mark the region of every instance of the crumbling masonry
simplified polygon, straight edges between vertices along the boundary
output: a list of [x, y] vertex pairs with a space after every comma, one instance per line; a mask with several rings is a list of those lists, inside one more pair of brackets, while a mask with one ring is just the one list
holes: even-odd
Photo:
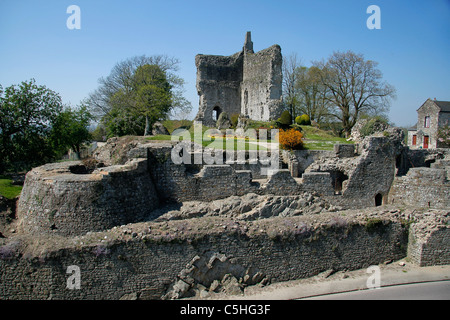
[[[247, 286], [310, 277], [325, 271], [353, 270], [407, 257], [419, 266], [450, 264], [450, 153], [448, 149], [411, 150], [403, 145], [403, 132], [397, 128], [389, 128], [354, 144], [335, 145], [333, 151], [284, 151], [276, 158], [276, 171], [263, 155], [254, 160], [248, 153], [222, 163], [211, 164], [188, 161], [178, 164], [173, 161], [173, 153], [190, 161], [207, 149], [184, 142], [182, 149], [177, 142], [159, 141], [150, 142], [143, 137], [112, 138], [94, 154], [94, 161], [86, 163], [80, 161], [46, 164], [27, 173], [16, 211], [13, 221], [14, 231], [0, 234], [0, 299], [174, 299], [193, 296], [212, 296], [216, 293], [242, 294]], [[241, 114], [256, 120], [267, 120], [279, 117], [281, 101], [281, 49], [276, 45], [254, 54], [249, 32], [242, 51], [228, 57], [197, 55], [196, 60], [200, 108], [196, 119], [212, 126], [221, 112]], [[68, 266], [76, 266], [80, 272], [80, 288], [74, 290], [67, 287]], [[208, 150], [216, 160], [224, 158], [221, 150]]]
[[[89, 168], [81, 162], [49, 164], [34, 169], [27, 174], [18, 206], [18, 232], [0, 240], [0, 298], [5, 299], [112, 299], [128, 298], [149, 299], [168, 299], [219, 292], [241, 294], [245, 287], [253, 284], [291, 280], [312, 276], [327, 270], [352, 270], [406, 257], [420, 266], [450, 264], [449, 210], [449, 181], [448, 150], [410, 150], [402, 146], [400, 130], [393, 129], [386, 134], [366, 138], [356, 145], [336, 145], [334, 151], [316, 151], [282, 152], [279, 171], [269, 176], [260, 176], [260, 170], [267, 164], [260, 160], [256, 163], [234, 163], [218, 165], [192, 164], [174, 164], [170, 158], [174, 143], [111, 138], [96, 154], [97, 167]], [[74, 264], [81, 269], [81, 290], [66, 289], [66, 267]]]
[[282, 75], [282, 58], [280, 46], [274, 45], [258, 52], [254, 53], [251, 38], [251, 33], [247, 31], [244, 47], [241, 51], [230, 56], [204, 55], [200, 54], [195, 57], [195, 61], [197, 69], [197, 89], [199, 96], [199, 110], [195, 120], [202, 121], [204, 125], [214, 126], [221, 112], [225, 112], [230, 116], [234, 114], [240, 114], [254, 120], [265, 121], [276, 119], [281, 115]]

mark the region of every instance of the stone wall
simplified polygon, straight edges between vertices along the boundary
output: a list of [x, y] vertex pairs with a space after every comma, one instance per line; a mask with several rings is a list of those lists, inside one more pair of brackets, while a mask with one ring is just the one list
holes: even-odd
[[[306, 173], [317, 172], [328, 172], [330, 175], [330, 184], [336, 195], [331, 199], [335, 203], [346, 208], [358, 208], [369, 207], [386, 203], [387, 195], [389, 191], [396, 172], [396, 158], [402, 149], [399, 146], [401, 140], [382, 136], [380, 137], [366, 137], [361, 143], [357, 145], [357, 154], [353, 150], [354, 146], [349, 147], [337, 148], [339, 156], [325, 158], [321, 157], [314, 162], [306, 169]], [[381, 197], [381, 204], [376, 201], [377, 197]]]
[[[168, 292], [178, 280], [177, 276], [195, 256], [204, 256], [207, 252], [215, 252], [230, 258], [231, 263], [245, 269], [257, 270], [262, 276], [272, 282], [285, 281], [309, 277], [327, 270], [352, 270], [406, 257], [407, 231], [404, 225], [387, 216], [373, 222], [358, 218], [359, 214], [326, 214], [310, 219], [306, 217], [276, 218], [240, 223], [213, 218], [154, 223], [150, 222], [124, 226], [106, 231], [73, 238], [59, 238], [38, 236], [9, 239], [0, 239], [0, 299], [117, 299], [131, 295], [143, 299], [159, 299]], [[74, 265], [79, 268], [81, 280], [80, 290], [67, 288], [67, 268]]]
[[450, 216], [448, 211], [442, 215], [433, 210], [423, 213], [425, 214], [415, 215], [416, 222], [412, 224], [409, 230], [409, 235], [408, 256], [412, 262], [420, 266], [445, 265], [450, 264], [450, 232], [449, 220]]
[[[422, 169], [402, 168], [411, 171], [405, 176], [398, 176], [393, 184], [394, 178], [398, 171], [399, 154], [404, 156], [405, 152], [398, 145], [398, 141], [387, 136], [365, 138], [359, 145], [339, 146], [333, 151], [319, 153], [307, 151], [292, 154], [284, 152], [282, 157], [290, 163], [293, 157], [301, 168], [306, 168], [299, 179], [292, 174], [292, 166], [288, 169], [281, 169], [268, 176], [255, 173], [268, 166], [261, 158], [255, 162], [247, 157], [245, 163], [214, 165], [196, 164], [196, 157], [202, 154], [201, 150], [191, 153], [193, 149], [174, 149], [174, 143], [136, 143], [133, 148], [127, 148], [119, 158], [128, 161], [124, 164], [100, 168], [91, 173], [77, 174], [70, 171], [77, 166], [68, 163], [47, 165], [31, 171], [28, 175], [19, 206], [19, 216], [24, 230], [68, 234], [96, 231], [125, 223], [140, 221], [157, 208], [159, 202], [179, 203], [189, 201], [209, 201], [253, 193], [260, 195], [297, 195], [307, 191], [321, 196], [331, 205], [347, 209], [370, 207], [388, 203], [444, 208], [449, 206], [448, 173], [444, 155], [436, 151], [431, 165], [441, 167], [423, 171], [432, 175], [417, 174]], [[98, 161], [111, 164], [114, 151], [99, 153]], [[185, 163], [176, 164], [172, 158], [174, 150], [182, 152]], [[427, 156], [423, 156], [421, 151], [419, 160], [411, 162], [426, 162]]]
[[281, 105], [282, 60], [281, 49], [277, 44], [271, 47], [260, 51], [256, 53], [246, 53], [244, 57], [243, 70], [243, 81], [241, 85], [241, 114], [247, 116], [251, 119], [259, 121], [267, 121], [278, 118], [281, 113]]
[[147, 217], [148, 213], [159, 206], [159, 200], [151, 178], [147, 170], [147, 159], [135, 159], [126, 164], [96, 169], [92, 173], [87, 171], [86, 167], [80, 162], [67, 162], [48, 164], [34, 169], [27, 173], [23, 189], [19, 200], [17, 213], [21, 230], [32, 233], [48, 233], [64, 235], [75, 235], [93, 231], [105, 230], [114, 226], [139, 221]]
[[420, 167], [422, 168], [411, 168], [405, 176], [396, 177], [391, 187], [388, 198], [388, 203], [398, 205], [410, 205], [419, 207], [436, 208], [450, 208], [450, 183], [447, 177], [447, 171], [444, 169], [439, 169]]
[[287, 164], [292, 176], [295, 177], [301, 177], [302, 175], [309, 166], [317, 160], [324, 158], [332, 158], [336, 157], [336, 151], [320, 150], [294, 150], [292, 151], [282, 150], [282, 157]]
[[205, 55], [201, 54], [197, 55], [195, 59], [197, 70], [197, 80], [196, 84], [199, 97], [199, 110], [195, 120], [202, 121], [203, 125], [215, 126], [218, 115], [222, 112], [226, 112], [230, 116], [234, 114], [241, 114], [255, 120], [266, 121], [279, 118], [281, 112], [282, 62], [281, 49], [277, 44], [254, 54], [250, 33], [248, 31], [243, 50], [230, 56]]
[[[200, 98], [199, 105], [199, 112], [196, 119], [202, 121], [205, 126], [215, 126], [218, 115], [222, 112], [226, 112], [229, 116], [240, 113], [240, 84], [242, 80], [242, 68], [243, 54], [239, 53], [228, 57], [205, 55], [197, 55], [195, 59], [197, 70], [197, 90]], [[216, 119], [213, 119], [213, 110], [217, 110]]]

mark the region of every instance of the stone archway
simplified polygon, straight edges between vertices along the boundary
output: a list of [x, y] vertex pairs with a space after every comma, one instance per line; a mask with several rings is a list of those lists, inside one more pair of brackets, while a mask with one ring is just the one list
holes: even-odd
[[376, 194], [375, 199], [375, 206], [381, 206], [383, 203], [383, 197], [381, 193], [377, 193], [379, 194]]
[[219, 106], [215, 106], [212, 111], [212, 120], [216, 122], [217, 121], [219, 117], [222, 112], [221, 108]]

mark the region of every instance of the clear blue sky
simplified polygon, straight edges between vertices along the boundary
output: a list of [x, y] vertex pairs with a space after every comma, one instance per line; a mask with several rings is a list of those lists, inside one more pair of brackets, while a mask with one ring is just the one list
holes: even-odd
[[[428, 98], [450, 101], [450, 0], [388, 0], [341, 0], [293, 1], [243, 0], [214, 1], [176, 0], [151, 1], [126, 0], [71, 0], [35, 1], [25, 0], [0, 0], [0, 84], [4, 87], [32, 78], [60, 94], [64, 102], [75, 106], [92, 91], [96, 89], [98, 78], [108, 75], [117, 62], [136, 55], [168, 54], [181, 60], [179, 75], [186, 80], [186, 97], [193, 104], [193, 115], [198, 111], [198, 98], [195, 86], [196, 74], [194, 59], [197, 53], [229, 55], [241, 50], [246, 31], [251, 31], [255, 52], [278, 43], [284, 56], [295, 52], [307, 67], [314, 60], [325, 59], [336, 50], [360, 52], [368, 59], [377, 61], [386, 81], [397, 88], [397, 99], [391, 104], [390, 119], [399, 126], [411, 125], [416, 122], [416, 109]], [[66, 27], [67, 7], [74, 4], [81, 8], [81, 30], [70, 30]], [[366, 27], [367, 7], [373, 4], [381, 8], [381, 30], [370, 30]]]

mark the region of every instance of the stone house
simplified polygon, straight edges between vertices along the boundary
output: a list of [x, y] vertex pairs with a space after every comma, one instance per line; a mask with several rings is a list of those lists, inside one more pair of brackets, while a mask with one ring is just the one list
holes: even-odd
[[408, 129], [408, 146], [413, 149], [423, 148], [423, 149], [443, 147], [442, 146], [437, 138], [439, 128], [450, 123], [450, 101], [440, 101], [427, 99], [417, 111], [418, 119], [416, 125]]

